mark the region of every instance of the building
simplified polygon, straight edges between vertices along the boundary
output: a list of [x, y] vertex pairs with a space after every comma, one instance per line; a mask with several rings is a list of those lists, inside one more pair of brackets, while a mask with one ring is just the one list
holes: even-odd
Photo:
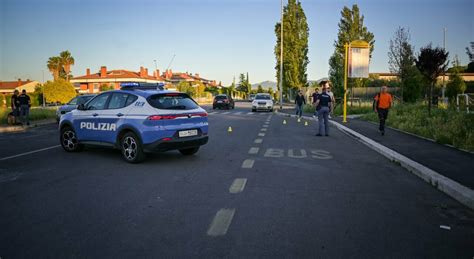
[[[370, 73], [370, 77], [372, 77], [384, 80], [393, 80], [398, 78], [397, 74], [393, 73]], [[474, 73], [459, 73], [459, 74], [463, 79], [464, 81], [469, 82], [474, 81]], [[446, 73], [445, 78], [445, 80], [449, 80], [450, 73]], [[443, 77], [444, 76], [441, 76], [437, 78], [439, 79], [437, 80], [442, 81]]]
[[111, 89], [119, 89], [122, 82], [133, 82], [156, 83], [166, 83], [166, 80], [160, 76], [160, 70], [153, 71], [153, 75], [149, 75], [148, 69], [143, 67], [137, 72], [125, 70], [112, 70], [108, 71], [106, 66], [102, 66], [99, 72], [91, 74], [89, 68], [86, 69], [86, 74], [82, 76], [75, 77], [72, 79], [70, 81], [80, 93], [97, 93], [101, 91], [101, 87], [108, 87]]
[[163, 78], [175, 86], [184, 81], [187, 82], [200, 82], [205, 85], [203, 86], [217, 87], [218, 85], [216, 81], [217, 80], [210, 80], [200, 77], [200, 75], [196, 73], [197, 74], [192, 75], [191, 73], [173, 72], [171, 69], [167, 69], [162, 75], [162, 79]]
[[31, 93], [35, 91], [36, 85], [37, 87], [40, 83], [37, 81], [32, 81], [28, 79], [25, 81], [21, 81], [23, 80], [19, 79], [16, 81], [0, 81], [0, 93], [3, 94], [11, 94], [16, 90], [20, 91], [20, 92], [25, 89], [27, 93]]

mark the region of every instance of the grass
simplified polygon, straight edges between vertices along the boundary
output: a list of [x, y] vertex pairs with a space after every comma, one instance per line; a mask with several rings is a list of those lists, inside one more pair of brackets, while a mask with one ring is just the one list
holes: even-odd
[[[391, 109], [386, 123], [388, 126], [427, 138], [432, 139], [441, 144], [447, 144], [452, 145], [458, 148], [470, 151], [474, 151], [474, 114], [468, 114], [465, 112], [458, 112], [452, 109], [443, 109], [433, 108], [431, 116], [428, 116], [428, 111], [426, 105], [418, 104], [405, 104], [403, 105], [398, 105]], [[370, 112], [361, 116], [361, 118], [369, 121], [378, 122], [377, 113]]]
[[[55, 118], [56, 114], [56, 108], [49, 108], [33, 107], [30, 109], [30, 113], [29, 115], [30, 121], [34, 121], [47, 119], [51, 119]], [[0, 108], [0, 125], [6, 125], [7, 123], [7, 118], [9, 112], [10, 114], [11, 110], [11, 109]]]
[[[347, 114], [352, 114], [350, 115], [359, 114], [363, 114], [367, 113], [372, 112], [372, 102], [362, 102], [360, 107], [358, 103], [354, 103], [352, 107], [350, 106], [350, 102], [347, 106]], [[333, 113], [337, 116], [339, 116], [343, 114], [342, 104], [338, 104], [335, 109]], [[304, 112], [313, 113], [314, 113], [315, 108], [311, 105], [307, 104], [304, 108]]]

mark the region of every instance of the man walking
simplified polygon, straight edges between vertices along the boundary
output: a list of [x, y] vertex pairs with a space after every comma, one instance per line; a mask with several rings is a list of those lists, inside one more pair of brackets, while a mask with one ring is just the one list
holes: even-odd
[[11, 105], [13, 117], [14, 117], [13, 124], [17, 124], [18, 122], [18, 117], [20, 114], [20, 105], [18, 97], [19, 93], [19, 91], [18, 90], [14, 90], [14, 92], [11, 98]]
[[26, 90], [22, 90], [22, 93], [18, 98], [20, 106], [20, 111], [21, 121], [23, 125], [26, 123], [26, 125], [30, 125], [29, 120], [29, 112], [31, 104], [31, 102], [30, 97], [26, 94]]
[[329, 114], [332, 104], [332, 99], [330, 95], [326, 92], [326, 87], [322, 87], [322, 93], [318, 96], [318, 100], [316, 102], [316, 107], [320, 106], [318, 113], [319, 128], [319, 132], [315, 135], [318, 136], [322, 136], [323, 131], [323, 127], [324, 129], [325, 136], [329, 136], [329, 127], [328, 118]]
[[301, 119], [303, 110], [303, 105], [307, 103], [306, 102], [305, 98], [300, 90], [298, 93], [298, 94], [295, 99], [296, 109], [296, 115], [300, 117]]
[[385, 123], [388, 116], [389, 109], [391, 108], [392, 104], [392, 97], [390, 93], [388, 93], [388, 89], [387, 86], [382, 86], [381, 91], [381, 92], [377, 94], [374, 98], [374, 105], [373, 103], [374, 111], [379, 114], [378, 115], [380, 123], [379, 126], [379, 130], [382, 136], [385, 134]]

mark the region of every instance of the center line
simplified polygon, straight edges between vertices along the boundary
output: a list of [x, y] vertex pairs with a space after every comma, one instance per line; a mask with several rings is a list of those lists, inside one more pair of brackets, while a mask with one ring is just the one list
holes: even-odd
[[216, 214], [207, 232], [208, 236], [222, 236], [226, 234], [229, 227], [232, 221], [233, 217], [235, 213], [235, 209], [220, 209]]
[[41, 149], [31, 151], [15, 155], [2, 158], [0, 158], [0, 161], [8, 160], [10, 159], [19, 157], [31, 154], [48, 150], [56, 148], [62, 146], [60, 145], [57, 145], [53, 146]]
[[254, 162], [256, 162], [252, 159], [248, 159], [244, 160], [242, 164], [242, 168], [253, 168]]
[[267, 130], [267, 128], [263, 128], [259, 131], [266, 132]]
[[235, 194], [238, 193], [242, 192], [244, 190], [247, 180], [246, 178], [236, 178], [233, 182], [231, 186], [229, 188], [229, 193]]
[[266, 128], [270, 125], [264, 125], [262, 127]]
[[258, 133], [259, 138], [260, 137], [264, 137], [265, 135], [265, 133]]
[[248, 154], [258, 154], [259, 150], [259, 148], [257, 147], [251, 147], [249, 151], [248, 150]]
[[254, 143], [259, 144], [263, 142], [263, 139], [255, 139]]
[[229, 114], [231, 112], [224, 112], [221, 114]]

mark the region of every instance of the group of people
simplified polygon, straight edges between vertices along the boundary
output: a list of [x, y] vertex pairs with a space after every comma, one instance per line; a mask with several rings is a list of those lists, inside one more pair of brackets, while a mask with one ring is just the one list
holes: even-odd
[[[319, 130], [316, 136], [329, 136], [329, 124], [328, 120], [330, 119], [336, 105], [335, 98], [330, 86], [329, 81], [324, 80], [319, 83], [322, 92], [320, 94], [317, 87], [312, 95], [312, 103], [315, 108], [315, 112], [314, 117], [318, 116], [319, 126]], [[379, 121], [379, 131], [383, 136], [385, 133], [385, 121], [387, 120], [389, 109], [391, 108], [393, 100], [391, 95], [388, 91], [387, 86], [382, 86], [381, 91], [374, 97], [373, 110], [378, 113]], [[301, 91], [299, 91], [295, 99], [296, 111], [297, 116], [301, 117], [303, 112], [303, 108], [306, 103], [305, 97]]]
[[29, 96], [27, 94], [25, 90], [22, 90], [22, 91], [21, 95], [18, 90], [15, 90], [11, 98], [11, 105], [12, 111], [9, 115], [9, 123], [11, 124], [15, 124], [30, 125], [29, 118], [29, 113], [31, 105], [31, 100]]

